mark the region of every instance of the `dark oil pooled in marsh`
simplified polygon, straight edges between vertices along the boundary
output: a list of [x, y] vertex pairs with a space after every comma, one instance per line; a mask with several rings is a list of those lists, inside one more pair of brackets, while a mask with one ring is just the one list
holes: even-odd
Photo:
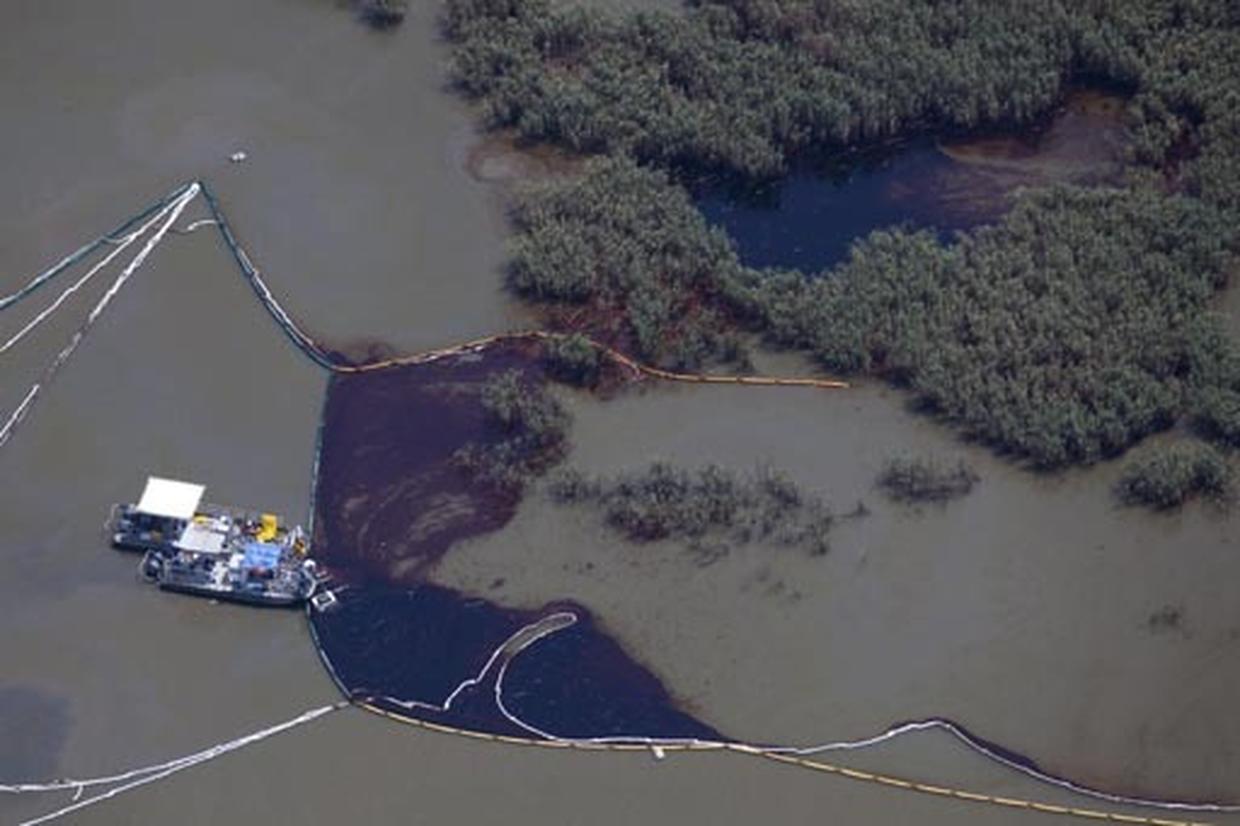
[[708, 179], [698, 185], [697, 203], [709, 222], [725, 229], [733, 239], [743, 262], [752, 267], [786, 267], [814, 273], [845, 259], [853, 242], [875, 230], [898, 225], [935, 231], [946, 242], [956, 233], [996, 219], [1009, 207], [1016, 188], [1061, 182], [1093, 184], [1114, 180], [1119, 173], [1123, 146], [1122, 99], [1084, 89], [1072, 93], [1046, 123], [1021, 134], [1003, 134], [940, 142], [925, 139], [807, 164], [783, 179], [751, 186]]
[[[425, 364], [332, 378], [324, 414], [315, 517], [315, 547], [332, 574], [339, 605], [312, 616], [316, 638], [343, 691], [399, 714], [496, 734], [531, 735], [535, 730], [568, 737], [635, 736], [720, 738], [714, 730], [677, 709], [663, 685], [595, 624], [587, 610], [564, 602], [533, 611], [508, 609], [426, 582], [425, 573], [455, 542], [496, 531], [512, 519], [518, 496], [467, 474], [453, 459], [460, 447], [493, 439], [477, 397], [484, 380], [506, 369], [519, 369], [530, 382], [543, 380], [538, 366], [523, 345], [505, 344]], [[533, 624], [570, 613], [576, 620], [522, 647], [510, 643]], [[496, 700], [501, 679], [507, 712]]]
[[949, 172], [955, 163], [927, 141], [918, 143], [853, 159], [848, 168], [832, 170], [803, 170], [776, 181], [745, 188], [708, 188], [697, 204], [710, 222], [723, 227], [733, 237], [743, 263], [755, 267], [785, 267], [814, 272], [831, 266], [845, 256], [853, 241], [876, 229], [899, 224], [934, 229], [947, 241], [952, 231], [966, 229], [979, 221], [970, 213], [955, 214], [938, 209], [932, 198], [918, 197], [928, 187], [923, 183]]

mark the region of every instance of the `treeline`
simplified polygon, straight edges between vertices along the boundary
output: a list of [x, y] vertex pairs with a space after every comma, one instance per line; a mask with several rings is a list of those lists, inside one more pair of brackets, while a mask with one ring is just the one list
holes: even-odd
[[910, 3], [903, 0], [849, 4], [794, 2], [702, 2], [685, 13], [651, 12], [620, 16], [601, 11], [558, 7], [547, 0], [450, 0], [446, 32], [455, 43], [455, 78], [465, 91], [483, 100], [492, 123], [517, 128], [525, 137], [556, 142], [586, 153], [623, 151], [643, 160], [724, 166], [751, 174], [775, 174], [784, 168], [788, 154], [812, 145], [873, 141], [932, 124], [960, 128], [1003, 122], [1026, 122], [1053, 105], [1073, 64], [1073, 18], [1062, 8], [1044, 8], [1042, 4]]
[[1240, 145], [1240, 117], [1233, 96], [1240, 70], [1240, 15], [1227, 0], [1050, 0], [1038, 3], [995, 3], [984, 0], [834, 0], [700, 0], [684, 12], [613, 13], [537, 0], [448, 0], [444, 27], [454, 47], [453, 75], [461, 89], [482, 102], [491, 125], [516, 128], [523, 136], [587, 153], [628, 154], [645, 163], [721, 167], [750, 175], [778, 175], [801, 150], [865, 143], [926, 130], [939, 132], [1027, 124], [1046, 114], [1059, 101], [1068, 82], [1087, 81], [1117, 86], [1134, 93], [1131, 117], [1135, 135], [1134, 159], [1158, 167], [1199, 152], [1186, 182], [1211, 198], [1238, 203], [1236, 146]]

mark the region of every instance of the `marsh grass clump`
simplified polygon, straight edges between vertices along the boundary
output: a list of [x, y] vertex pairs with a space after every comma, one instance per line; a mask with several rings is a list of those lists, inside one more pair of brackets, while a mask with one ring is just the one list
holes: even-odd
[[544, 347], [544, 364], [549, 376], [559, 381], [582, 387], [594, 387], [598, 382], [602, 367], [602, 355], [597, 345], [584, 335], [578, 333], [546, 340]]
[[829, 548], [828, 535], [835, 518], [824, 502], [801, 491], [787, 476], [764, 466], [749, 474], [740, 474], [714, 464], [693, 470], [676, 467], [666, 462], [653, 462], [644, 469], [622, 473], [610, 478], [590, 477], [576, 470], [561, 471], [548, 483], [548, 494], [558, 504], [597, 507], [606, 525], [632, 542], [646, 542], [669, 539], [685, 541], [691, 549], [710, 548], [709, 560], [718, 558], [728, 545], [763, 542], [803, 548], [813, 554], [825, 554]]
[[1223, 503], [1231, 496], [1233, 473], [1228, 461], [1220, 452], [1209, 445], [1185, 442], [1151, 449], [1127, 464], [1116, 486], [1116, 493], [1124, 504], [1144, 506], [1160, 510], [1177, 508], [1192, 498], [1200, 497]]
[[458, 450], [455, 456], [456, 462], [481, 478], [503, 487], [519, 489], [562, 459], [571, 417], [558, 401], [540, 384], [523, 379], [520, 370], [508, 370], [488, 380], [481, 389], [480, 398], [489, 427], [500, 436], [497, 440], [481, 444], [470, 444]]
[[876, 484], [892, 499], [906, 503], [944, 502], [967, 495], [981, 478], [963, 459], [954, 464], [947, 464], [930, 457], [896, 457], [888, 460], [877, 477]]

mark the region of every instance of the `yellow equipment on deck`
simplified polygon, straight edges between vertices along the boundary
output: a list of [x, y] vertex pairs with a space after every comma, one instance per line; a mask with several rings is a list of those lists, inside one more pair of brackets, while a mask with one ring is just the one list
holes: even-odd
[[268, 542], [272, 540], [277, 536], [278, 530], [278, 519], [276, 515], [264, 513], [260, 517], [260, 529], [256, 535], [256, 539], [261, 542]]

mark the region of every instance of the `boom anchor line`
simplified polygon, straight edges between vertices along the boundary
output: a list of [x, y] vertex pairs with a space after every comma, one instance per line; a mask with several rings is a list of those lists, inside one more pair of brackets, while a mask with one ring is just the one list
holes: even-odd
[[[74, 352], [81, 341], [118, 292], [167, 234], [185, 235], [207, 226], [215, 226], [243, 275], [269, 314], [295, 347], [321, 367], [335, 374], [354, 374], [430, 362], [505, 341], [563, 339], [565, 334], [538, 329], [499, 333], [449, 346], [361, 364], [351, 364], [340, 361], [305, 332], [279, 303], [235, 235], [214, 194], [203, 181], [191, 181], [136, 214], [115, 229], [78, 248], [12, 294], [0, 299], [0, 312], [17, 304], [102, 247], [114, 247], [107, 255], [0, 346], [2, 356], [48, 320], [62, 305], [130, 246], [158, 224], [158, 228], [112, 284], [67, 344], [0, 427], [0, 449], [7, 443], [45, 387]], [[606, 344], [590, 338], [592, 345], [602, 354], [638, 375], [661, 380], [689, 383], [846, 389], [849, 383], [837, 379], [805, 377], [737, 376], [676, 372], [645, 364]], [[182, 230], [173, 226], [184, 210], [200, 193], [205, 199], [211, 218], [196, 220]]]
[[[805, 747], [783, 747], [724, 741], [685, 740], [639, 737], [568, 738], [537, 728], [506, 709], [501, 692], [508, 665], [531, 646], [577, 621], [572, 612], [557, 612], [519, 631], [494, 651], [479, 674], [464, 679], [443, 703], [359, 696], [342, 685], [316, 638], [318, 653], [346, 699], [309, 710], [287, 721], [174, 760], [109, 776], [78, 780], [0, 784], [0, 793], [74, 792], [72, 801], [62, 808], [26, 821], [22, 826], [35, 826], [64, 816], [352, 706], [432, 731], [506, 744], [594, 751], [642, 751], [661, 759], [672, 753], [706, 751], [745, 754], [841, 777], [961, 801], [1088, 819], [1153, 826], [1203, 826], [1198, 822], [1119, 813], [984, 794], [873, 773], [818, 759], [823, 752], [866, 748], [912, 732], [933, 729], [944, 730], [980, 754], [1040, 782], [1106, 802], [1184, 812], [1239, 812], [1240, 804], [1178, 802], [1127, 797], [1085, 787], [1012, 759], [1009, 753], [978, 738], [951, 721], [936, 718], [897, 725], [874, 737]], [[201, 181], [192, 181], [172, 191], [107, 233], [79, 247], [7, 297], [0, 297], [0, 312], [16, 305], [101, 248], [111, 247], [111, 251], [0, 347], [0, 356], [26, 338], [107, 265], [150, 232], [150, 236], [92, 308], [86, 319], [0, 428], [0, 448], [7, 443], [38, 397], [122, 288], [168, 234], [180, 235], [214, 225], [260, 302], [296, 348], [321, 367], [335, 374], [353, 374], [430, 362], [506, 340], [556, 340], [564, 334], [539, 329], [501, 333], [450, 346], [358, 365], [344, 363], [307, 335], [277, 301], [232, 230], [213, 192]], [[447, 710], [460, 693], [493, 677], [496, 708], [530, 736], [518, 737], [454, 727], [394, 712], [375, 704], [380, 700], [405, 709]], [[669, 371], [642, 363], [601, 342], [590, 340], [599, 351], [634, 374], [660, 380], [705, 384], [843, 389], [849, 384], [835, 379], [712, 375]], [[179, 229], [174, 225], [196, 196], [202, 195], [211, 216]], [[105, 791], [83, 798], [85, 790], [103, 787]]]

